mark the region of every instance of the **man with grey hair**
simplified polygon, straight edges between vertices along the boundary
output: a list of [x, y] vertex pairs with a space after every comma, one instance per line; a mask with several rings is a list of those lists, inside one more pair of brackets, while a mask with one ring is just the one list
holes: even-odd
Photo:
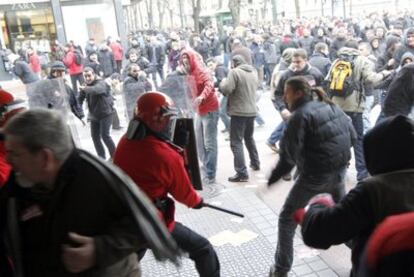
[[[63, 276], [140, 276], [139, 265], [135, 252], [143, 245], [143, 239], [148, 237], [133, 213], [131, 201], [125, 200], [125, 177], [114, 168], [84, 151], [74, 148], [68, 128], [58, 113], [50, 110], [35, 109], [18, 114], [8, 122], [4, 129], [7, 158], [13, 169], [5, 189], [0, 191], [0, 230], [8, 244], [8, 252], [14, 266], [16, 276]], [[152, 213], [154, 220], [158, 220], [155, 211], [149, 207], [146, 211]]]

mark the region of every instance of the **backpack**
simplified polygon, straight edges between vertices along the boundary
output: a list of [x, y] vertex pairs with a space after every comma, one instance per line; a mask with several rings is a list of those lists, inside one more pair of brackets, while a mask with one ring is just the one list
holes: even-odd
[[74, 50], [75, 59], [75, 63], [78, 65], [82, 65], [83, 63], [83, 57], [79, 50]]
[[359, 90], [358, 82], [354, 77], [353, 71], [354, 67], [354, 63], [355, 57], [339, 57], [332, 65], [327, 77], [328, 81], [328, 87], [327, 89], [330, 96], [338, 96], [346, 98], [352, 94], [355, 90]]

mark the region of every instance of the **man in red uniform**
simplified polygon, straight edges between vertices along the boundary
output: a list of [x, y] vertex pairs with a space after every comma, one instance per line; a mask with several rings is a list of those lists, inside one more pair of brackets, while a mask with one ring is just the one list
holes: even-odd
[[133, 180], [147, 195], [155, 204], [159, 210], [162, 218], [180, 248], [189, 253], [189, 257], [194, 261], [197, 270], [201, 276], [210, 277], [220, 276], [220, 267], [217, 255], [208, 240], [180, 223], [174, 220], [175, 208], [173, 199], [168, 197], [168, 193], [176, 200], [192, 208], [201, 208], [203, 201], [193, 188], [184, 166], [184, 161], [181, 155], [181, 149], [172, 144], [161, 135], [162, 131], [168, 128], [171, 116], [175, 114], [172, 101], [168, 96], [159, 92], [148, 92], [138, 97], [135, 118], [131, 121], [127, 133], [121, 138], [114, 155], [114, 163], [130, 176]]

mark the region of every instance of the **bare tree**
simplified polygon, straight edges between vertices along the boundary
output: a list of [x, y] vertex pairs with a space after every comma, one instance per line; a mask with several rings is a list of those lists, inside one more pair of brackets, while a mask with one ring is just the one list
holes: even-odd
[[158, 25], [161, 30], [163, 26], [163, 22], [166, 6], [168, 2], [169, 1], [163, 0], [157, 0], [157, 6], [159, 14], [159, 23]]
[[148, 22], [148, 26], [151, 30], [152, 29], [154, 24], [153, 23], [153, 1], [151, 0], [145, 0], [145, 4], [147, 12]]
[[191, 0], [192, 8], [193, 12], [194, 28], [194, 29], [196, 33], [199, 33], [199, 17], [201, 9], [201, 0]]
[[240, 21], [240, 8], [241, 0], [229, 0], [229, 2], [228, 6], [230, 10], [233, 20], [233, 24], [235, 27], [239, 25]]
[[277, 22], [277, 0], [272, 0], [272, 23], [275, 25]]
[[185, 27], [184, 26], [184, 21], [185, 17], [184, 19], [185, 16], [183, 10], [183, 5], [182, 0], [178, 0], [179, 8], [180, 16], [181, 28]]
[[295, 4], [296, 16], [298, 18], [300, 18], [301, 13], [300, 9], [300, 5], [299, 0], [295, 0]]

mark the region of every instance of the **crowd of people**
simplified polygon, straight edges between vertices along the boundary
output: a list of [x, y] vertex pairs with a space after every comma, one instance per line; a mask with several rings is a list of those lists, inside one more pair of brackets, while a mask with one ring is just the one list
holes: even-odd
[[[389, 216], [412, 211], [414, 152], [414, 89], [412, 82], [414, 67], [414, 20], [409, 14], [393, 15], [373, 13], [363, 18], [339, 19], [328, 18], [283, 20], [276, 25], [225, 27], [222, 36], [210, 25], [197, 34], [185, 30], [167, 33], [150, 30], [129, 34], [129, 48], [124, 49], [119, 41], [110, 38], [99, 44], [91, 37], [83, 48], [73, 41], [54, 48], [55, 60], [49, 67], [48, 79], [64, 78], [67, 71], [71, 84], [65, 84], [71, 111], [81, 120], [84, 116], [83, 104], [85, 100], [92, 139], [98, 156], [104, 159], [109, 152], [110, 166], [73, 147], [63, 122], [55, 112], [42, 110], [19, 111], [5, 126], [3, 142], [8, 162], [4, 167], [7, 172], [1, 192], [1, 230], [13, 243], [0, 243], [0, 248], [6, 255], [0, 262], [5, 271], [26, 271], [29, 276], [69, 276], [69, 271], [84, 277], [89, 273], [101, 276], [139, 276], [138, 262], [149, 248], [173, 260], [178, 247], [189, 253], [200, 276], [220, 276], [220, 263], [213, 246], [203, 237], [175, 220], [174, 199], [194, 209], [203, 208], [204, 201], [193, 188], [186, 167], [182, 148], [172, 143], [167, 130], [172, 119], [183, 114], [177, 104], [183, 99], [191, 101], [187, 116], [193, 117], [203, 185], [215, 186], [218, 165], [218, 122], [222, 121], [233, 155], [234, 175], [228, 178], [228, 182], [248, 182], [249, 174], [244, 155], [244, 145], [248, 150], [250, 170], [261, 171], [261, 164], [254, 136], [255, 125], [266, 124], [258, 105], [261, 95], [270, 90], [272, 103], [282, 119], [266, 141], [270, 150], [280, 155], [268, 181], [269, 187], [281, 179], [290, 180], [295, 167], [294, 182], [279, 216], [276, 252], [269, 276], [287, 276], [293, 264], [293, 239], [297, 225], [301, 225], [305, 243], [316, 248], [327, 248], [334, 244], [347, 243], [353, 251], [351, 276], [377, 276], [385, 268], [386, 272], [404, 272], [403, 276], [413, 276], [412, 266], [398, 267], [399, 260], [385, 259], [372, 263], [367, 243], [376, 226]], [[13, 71], [28, 88], [44, 77], [35, 49], [28, 48], [18, 56], [12, 54]], [[119, 128], [119, 116], [114, 108], [114, 93], [123, 95], [129, 126], [117, 147], [110, 134], [112, 124]], [[345, 178], [353, 147], [358, 184], [348, 194], [345, 190]], [[2, 111], [5, 116], [16, 101], [6, 92]], [[388, 256], [404, 254], [412, 255], [412, 249], [400, 246], [395, 252], [387, 252]], [[381, 111], [376, 122], [371, 122], [374, 105], [380, 105]], [[134, 217], [139, 211], [147, 216], [144, 224]], [[155, 206], [161, 217], [160, 225], [149, 201]], [[86, 180], [99, 180], [103, 185], [98, 188]], [[131, 183], [140, 187], [145, 197], [130, 187]], [[112, 187], [120, 181], [127, 190]], [[87, 191], [96, 196], [91, 204]], [[120, 167], [131, 179], [117, 172]], [[148, 234], [155, 228], [157, 237]], [[386, 267], [378, 266], [383, 261]]]

